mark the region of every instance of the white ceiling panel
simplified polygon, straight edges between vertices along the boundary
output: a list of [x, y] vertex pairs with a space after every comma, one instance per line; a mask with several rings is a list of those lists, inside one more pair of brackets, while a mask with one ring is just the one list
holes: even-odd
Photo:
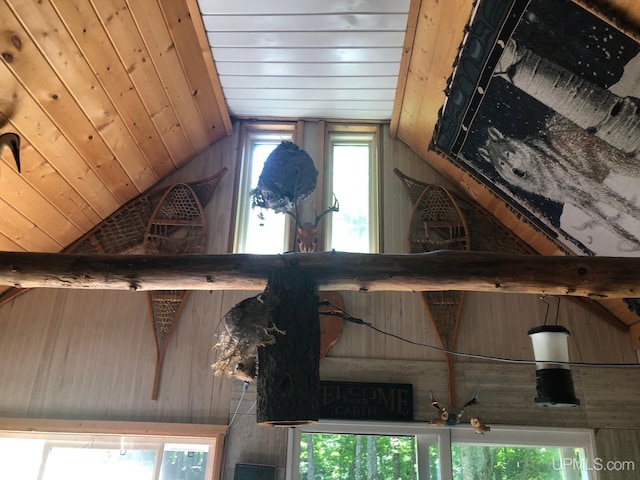
[[[287, 31], [291, 32], [308, 31], [322, 31], [320, 27], [334, 31], [338, 30], [389, 31], [403, 31], [406, 27], [406, 15], [393, 13], [377, 14], [366, 13], [362, 14], [339, 15], [331, 14], [297, 15], [252, 15], [250, 26], [258, 31], [266, 32], [273, 31]], [[212, 32], [237, 32], [246, 31], [249, 23], [246, 15], [212, 15], [204, 15], [205, 30]]]
[[234, 116], [362, 119], [389, 120], [391, 116], [407, 21], [410, 0], [389, 1], [385, 0], [290, 0], [223, 2], [219, 0], [199, 0], [203, 21], [229, 111]]
[[[329, 98], [325, 89], [249, 89], [227, 88], [225, 92], [229, 100], [234, 99], [257, 99], [282, 100], [286, 99], [299, 100], [321, 100]], [[332, 89], [331, 100], [358, 100], [362, 101], [381, 100], [394, 101], [395, 95], [395, 89]]]
[[[251, 76], [259, 75], [270, 76], [295, 76], [301, 73], [299, 63], [265, 62], [229, 62], [217, 62], [217, 70], [220, 75]], [[338, 62], [330, 63], [315, 63], [307, 62], [305, 66], [304, 76], [356, 76], [362, 72], [362, 65], [359, 63]], [[399, 69], [400, 64], [396, 62], [367, 62], [367, 70], [369, 75], [378, 76], [394, 75]]]
[[299, 71], [304, 73], [307, 63], [360, 63], [361, 69], [359, 76], [368, 76], [367, 64], [373, 62], [399, 62], [402, 51], [401, 47], [389, 48], [379, 48], [375, 47], [365, 48], [300, 48], [296, 47], [286, 48], [219, 48], [213, 47], [212, 50], [216, 65], [221, 62], [249, 61], [258, 63], [265, 62], [286, 62], [299, 64]]
[[353, 14], [362, 13], [406, 13], [409, 8], [410, 0], [285, 0], [244, 0], [233, 2], [225, 0], [200, 0], [199, 4], [202, 15], [245, 15], [249, 14], [258, 15], [267, 15], [276, 14], [280, 15], [303, 14], [311, 14], [320, 15], [330, 13], [342, 14], [347, 13]]

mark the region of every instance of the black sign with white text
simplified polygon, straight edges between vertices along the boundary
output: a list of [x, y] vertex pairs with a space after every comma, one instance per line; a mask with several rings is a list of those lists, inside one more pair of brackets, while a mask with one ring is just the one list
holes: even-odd
[[328, 381], [320, 381], [320, 418], [328, 418], [379, 420], [413, 421], [413, 393], [411, 384], [342, 382]]

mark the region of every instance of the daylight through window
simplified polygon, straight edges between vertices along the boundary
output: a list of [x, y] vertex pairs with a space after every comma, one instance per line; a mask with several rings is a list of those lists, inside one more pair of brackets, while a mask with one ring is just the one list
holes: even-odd
[[328, 217], [326, 228], [326, 250], [368, 253], [380, 252], [379, 201], [377, 127], [357, 127], [331, 126], [328, 131], [327, 177], [325, 187], [326, 204], [331, 205], [333, 196], [338, 199], [340, 208], [339, 212]]
[[242, 156], [236, 220], [236, 229], [234, 251], [240, 253], [271, 254], [281, 253], [287, 250], [289, 237], [287, 215], [280, 213], [276, 213], [268, 209], [252, 208], [249, 192], [256, 187], [265, 162], [270, 153], [283, 141], [294, 141], [295, 132], [293, 126], [289, 128], [280, 125], [276, 127], [257, 126], [245, 130], [242, 148]]
[[[15, 480], [84, 480], [90, 478], [94, 480], [205, 480], [212, 479], [221, 466], [222, 436], [227, 427], [156, 424], [135, 425], [128, 422], [117, 422], [108, 427], [109, 433], [77, 433], [78, 422], [59, 420], [31, 420], [25, 424], [29, 428], [36, 428], [41, 422], [45, 429], [55, 423], [55, 432], [38, 432], [23, 430], [0, 431], [0, 478]], [[112, 433], [119, 428], [128, 431], [137, 428], [146, 433], [138, 435]], [[185, 428], [185, 434], [167, 435], [168, 430]], [[209, 436], [200, 436], [205, 429], [212, 432], [216, 429], [220, 431]], [[88, 422], [105, 425], [111, 422]], [[158, 434], [152, 434], [157, 428]], [[70, 430], [65, 432], [66, 425]]]
[[528, 427], [523, 428], [492, 426], [491, 435], [478, 436], [469, 425], [452, 428], [432, 428], [425, 423], [361, 422], [322, 421], [289, 434], [287, 480], [310, 480], [318, 478], [330, 478], [340, 480], [353, 480], [373, 478], [390, 478], [406, 480], [459, 480], [476, 479], [511, 480], [515, 478], [542, 480], [595, 480], [596, 474], [589, 467], [594, 457], [593, 436], [589, 430], [547, 429]]

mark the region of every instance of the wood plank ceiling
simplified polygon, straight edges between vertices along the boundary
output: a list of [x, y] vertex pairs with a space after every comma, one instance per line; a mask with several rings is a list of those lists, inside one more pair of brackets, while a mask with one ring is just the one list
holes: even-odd
[[248, 117], [261, 116], [304, 118], [390, 120], [392, 112], [410, 2], [406, 0], [314, 1], [282, 0], [275, 2], [248, 0], [237, 2], [221, 2], [217, 0], [199, 0], [200, 8], [228, 107], [232, 115]]
[[97, 0], [91, 2], [67, 0], [35, 2], [12, 0], [0, 3], [0, 124], [0, 133], [15, 132], [21, 137], [22, 174], [18, 174], [9, 148], [3, 151], [0, 174], [0, 250], [59, 252], [126, 202], [151, 187], [215, 141], [230, 132], [231, 126], [195, 2], [139, 0], [134, 2]]

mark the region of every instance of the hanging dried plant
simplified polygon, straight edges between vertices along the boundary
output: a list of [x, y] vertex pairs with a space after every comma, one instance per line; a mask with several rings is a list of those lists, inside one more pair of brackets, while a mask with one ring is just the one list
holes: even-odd
[[216, 375], [222, 374], [233, 375], [240, 364], [244, 366], [254, 364], [258, 347], [274, 344], [276, 340], [274, 333], [283, 334], [285, 333], [272, 324], [272, 312], [278, 302], [277, 298], [269, 293], [265, 292], [256, 296], [248, 298], [238, 303], [223, 317], [224, 329], [219, 335], [218, 342], [212, 349], [220, 351], [218, 359], [211, 367]]

